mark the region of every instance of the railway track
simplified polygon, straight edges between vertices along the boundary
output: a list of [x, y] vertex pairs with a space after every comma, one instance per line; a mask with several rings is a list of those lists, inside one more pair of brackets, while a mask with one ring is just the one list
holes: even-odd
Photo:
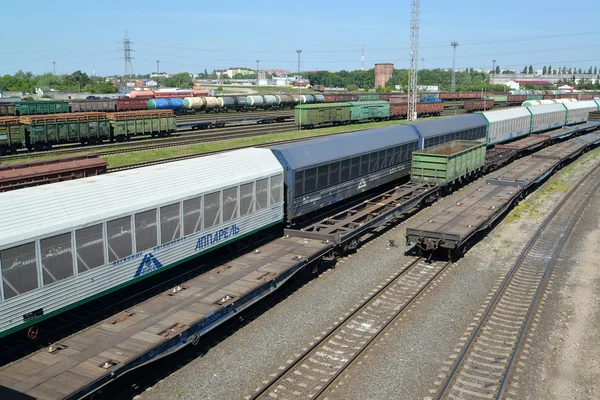
[[[58, 157], [66, 155], [79, 153], [87, 149], [95, 151], [100, 155], [108, 155], [138, 151], [153, 150], [160, 148], [164, 148], [181, 146], [192, 144], [221, 140], [226, 140], [245, 137], [257, 136], [276, 132], [280, 133], [296, 130], [295, 126], [293, 122], [282, 122], [275, 125], [244, 125], [221, 129], [217, 132], [193, 131], [195, 133], [189, 133], [169, 138], [137, 140], [130, 142], [126, 142], [110, 144], [105, 144], [91, 147], [87, 146], [81, 146], [71, 147], [64, 149], [32, 153], [26, 153], [15, 155], [2, 157], [2, 161], [17, 160], [25, 158], [31, 158], [44, 157], [50, 155]], [[143, 145], [137, 142], [144, 142]]]
[[437, 392], [436, 398], [469, 399], [498, 399], [505, 398], [504, 394], [517, 356], [521, 348], [534, 312], [541, 297], [556, 261], [572, 229], [591, 198], [600, 186], [600, 166], [597, 166], [579, 181], [565, 196], [559, 204], [544, 221], [524, 249], [491, 299], [466, 341], [441, 387]]
[[344, 318], [283, 369], [271, 380], [254, 394], [250, 399], [269, 398], [319, 398], [337, 379], [385, 330], [451, 262], [445, 261], [436, 261], [428, 262], [423, 258], [416, 258], [407, 264], [391, 277]]

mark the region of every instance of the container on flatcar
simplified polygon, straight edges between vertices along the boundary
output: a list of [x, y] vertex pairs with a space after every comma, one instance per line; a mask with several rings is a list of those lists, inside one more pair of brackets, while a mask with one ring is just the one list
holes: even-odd
[[158, 99], [152, 99], [148, 101], [148, 110], [163, 109], [168, 109], [176, 111], [180, 110], [184, 108], [184, 103], [183, 99], [177, 98], [162, 98]]
[[19, 117], [13, 116], [6, 117], [0, 117], [0, 155], [9, 154], [13, 154], [20, 148], [24, 146], [25, 138], [23, 127], [19, 122]]
[[46, 114], [69, 113], [70, 111], [68, 102], [58, 101], [35, 101], [33, 102], [24, 102], [16, 103], [16, 109], [17, 115], [27, 115]]
[[411, 179], [418, 182], [433, 183], [443, 185], [447, 185], [459, 182], [466, 178], [471, 177], [482, 171], [485, 165], [486, 146], [485, 142], [459, 140], [455, 140], [414, 152], [412, 158]]
[[262, 107], [264, 104], [264, 100], [263, 96], [257, 95], [253, 96], [248, 96], [246, 97], [247, 103], [250, 107]]

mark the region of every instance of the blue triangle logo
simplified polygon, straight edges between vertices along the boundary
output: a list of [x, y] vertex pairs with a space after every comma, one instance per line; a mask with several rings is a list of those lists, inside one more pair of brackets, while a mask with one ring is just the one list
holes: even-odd
[[134, 279], [138, 277], [159, 269], [162, 268], [162, 264], [150, 253], [145, 255], [138, 268], [134, 276]]

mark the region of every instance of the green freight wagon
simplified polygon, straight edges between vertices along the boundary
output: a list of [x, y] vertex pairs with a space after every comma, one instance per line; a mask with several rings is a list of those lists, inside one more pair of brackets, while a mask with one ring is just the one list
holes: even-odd
[[23, 126], [19, 122], [18, 117], [0, 117], [0, 155], [13, 154], [18, 150], [16, 149], [23, 147], [24, 141], [24, 135]]
[[526, 98], [526, 100], [530, 101], [531, 100], [543, 100], [543, 95], [541, 94], [528, 94]]
[[334, 103], [312, 104], [299, 105], [295, 107], [295, 122], [298, 127], [307, 128], [324, 125], [331, 124], [335, 125], [349, 123], [351, 112], [351, 103], [343, 102], [345, 103]]
[[137, 111], [112, 113], [108, 113], [107, 117], [110, 121], [112, 133], [111, 139], [119, 141], [128, 141], [132, 136], [147, 135], [163, 137], [168, 136], [177, 129], [175, 116], [172, 110], [141, 110]]
[[377, 120], [389, 119], [390, 115], [390, 104], [386, 101], [360, 101], [358, 102], [350, 102], [350, 120], [353, 122], [358, 122], [368, 120]]
[[51, 148], [54, 144], [79, 142], [83, 144], [91, 144], [100, 143], [104, 140], [110, 140], [110, 123], [105, 113], [76, 113], [78, 114], [50, 115], [40, 115], [21, 117], [20, 121], [24, 126], [26, 145], [28, 149], [44, 150]]
[[490, 100], [494, 100], [496, 102], [507, 102], [508, 100], [508, 96], [506, 95], [495, 95], [491, 96], [487, 96], [486, 99]]
[[359, 94], [358, 97], [358, 101], [377, 101], [381, 100], [381, 98], [379, 94]]
[[484, 168], [486, 155], [486, 143], [474, 141], [464, 141], [458, 140], [427, 148], [419, 151], [413, 152], [411, 177], [414, 181], [431, 183], [435, 183], [441, 185], [449, 185], [460, 182], [467, 178], [474, 176]]
[[16, 103], [16, 107], [17, 115], [27, 115], [48, 114], [69, 113], [70, 110], [68, 102], [56, 101], [36, 101], [34, 102], [24, 102]]
[[16, 108], [14, 103], [0, 103], [0, 117], [9, 116], [15, 116], [16, 114]]

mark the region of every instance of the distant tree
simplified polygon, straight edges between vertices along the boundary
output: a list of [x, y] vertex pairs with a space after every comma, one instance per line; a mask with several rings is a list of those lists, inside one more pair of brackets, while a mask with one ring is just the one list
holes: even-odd
[[592, 66], [590, 66], [587, 72], [587, 74], [592, 74], [593, 69]]
[[521, 71], [522, 74], [527, 74], [528, 68], [526, 65]]
[[358, 90], [358, 86], [355, 84], [351, 84], [346, 87], [346, 89], [350, 92], [357, 92]]
[[546, 75], [547, 71], [547, 69], [545, 65], [542, 70], [542, 74], [545, 75]]
[[496, 66], [495, 72], [496, 74], [500, 74], [501, 72], [500, 66]]
[[597, 74], [598, 70], [597, 67], [594, 67], [593, 72], [593, 74]]
[[582, 74], [582, 68], [579, 68], [578, 70], [578, 74]]
[[533, 74], [533, 67], [531, 64], [528, 68], [528, 74]]

